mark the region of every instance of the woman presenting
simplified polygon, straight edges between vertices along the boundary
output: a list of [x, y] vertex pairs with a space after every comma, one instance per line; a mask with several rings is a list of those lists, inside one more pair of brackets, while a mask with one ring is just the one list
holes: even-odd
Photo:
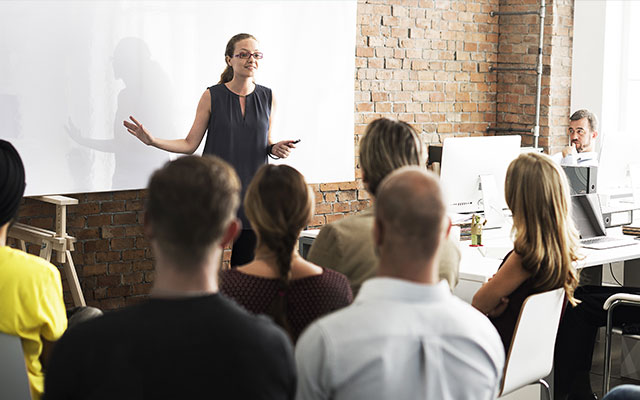
[[[250, 34], [242, 33], [232, 37], [227, 44], [225, 52], [225, 61], [227, 65], [218, 84], [210, 87], [204, 92], [198, 104], [194, 123], [185, 139], [168, 140], [156, 138], [138, 121], [131, 115], [130, 120], [123, 122], [128, 131], [144, 143], [164, 150], [176, 153], [192, 154], [199, 146], [207, 129], [208, 133], [203, 154], [212, 154], [220, 157], [230, 163], [238, 174], [242, 183], [242, 198], [256, 171], [267, 162], [267, 156], [278, 158], [286, 158], [295, 145], [293, 140], [284, 140], [273, 144], [271, 138], [272, 115], [275, 109], [275, 102], [270, 88], [255, 84], [254, 77], [263, 54], [258, 49], [257, 39]], [[253, 259], [256, 239], [241, 205], [238, 215], [243, 224], [243, 231], [233, 245], [231, 263], [232, 267], [248, 263]]]

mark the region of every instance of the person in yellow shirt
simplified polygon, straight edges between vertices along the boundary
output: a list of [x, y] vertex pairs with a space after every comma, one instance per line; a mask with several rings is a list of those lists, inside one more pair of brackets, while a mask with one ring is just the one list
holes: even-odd
[[25, 171], [20, 157], [15, 148], [8, 141], [0, 140], [0, 332], [21, 337], [30, 385], [32, 399], [36, 400], [41, 397], [44, 389], [44, 371], [48, 355], [53, 343], [60, 338], [67, 328], [67, 321], [60, 275], [57, 268], [45, 260], [7, 246], [7, 233], [11, 223], [17, 215], [18, 208], [25, 189]]

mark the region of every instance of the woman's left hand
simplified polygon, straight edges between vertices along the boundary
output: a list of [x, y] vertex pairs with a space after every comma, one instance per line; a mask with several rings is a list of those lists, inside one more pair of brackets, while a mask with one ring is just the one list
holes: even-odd
[[274, 156], [282, 159], [287, 158], [290, 154], [292, 149], [296, 147], [295, 145], [296, 141], [292, 140], [285, 140], [275, 143], [271, 151]]

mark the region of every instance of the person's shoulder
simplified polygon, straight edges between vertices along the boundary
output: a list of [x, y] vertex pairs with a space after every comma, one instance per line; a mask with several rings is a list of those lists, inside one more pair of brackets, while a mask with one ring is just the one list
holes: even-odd
[[229, 339], [227, 345], [231, 347], [241, 347], [252, 354], [253, 359], [261, 358], [270, 359], [282, 357], [283, 351], [289, 354], [293, 352], [291, 343], [289, 338], [285, 332], [269, 318], [263, 315], [255, 315], [250, 313], [233, 301], [221, 296], [227, 310], [224, 320], [225, 320], [224, 328], [227, 332], [225, 334]]
[[350, 283], [347, 277], [343, 274], [332, 269], [323, 267], [322, 273], [302, 280], [303, 282], [307, 282], [309, 285], [302, 285], [305, 290], [312, 286], [315, 288], [314, 293], [321, 296], [322, 301], [326, 301], [334, 306], [342, 307], [351, 303], [353, 299]]
[[459, 261], [461, 257], [460, 249], [458, 243], [450, 237], [446, 237], [448, 238], [444, 239], [440, 247], [440, 258], [451, 259]]
[[558, 153], [554, 153], [549, 156], [555, 163], [559, 165], [562, 164], [563, 159], [564, 157], [562, 152], [556, 152]]
[[35, 279], [41, 279], [43, 275], [58, 280], [60, 279], [60, 275], [58, 269], [48, 261], [40, 257], [6, 246], [0, 249], [0, 265], [5, 264], [20, 271], [24, 276], [31, 276]]
[[349, 216], [348, 216], [324, 226], [321, 231], [327, 230], [327, 232], [332, 232], [339, 235], [344, 234], [358, 233], [364, 230], [369, 230], [373, 227], [374, 218], [373, 214], [370, 210], [366, 210], [358, 214]]
[[256, 84], [255, 87], [256, 92], [262, 92], [270, 94], [272, 93], [272, 89], [268, 87], [258, 84]]
[[[296, 348], [303, 343], [316, 342], [320, 341], [324, 341], [326, 346], [342, 346], [342, 339], [348, 338], [344, 333], [353, 331], [360, 326], [359, 321], [361, 321], [362, 309], [351, 304], [343, 307], [335, 311], [320, 317], [310, 324], [302, 333], [296, 344]], [[336, 339], [341, 337], [341, 341]]]
[[249, 312], [234, 301], [223, 295], [219, 296], [221, 307], [224, 311], [229, 322], [236, 326], [237, 330], [242, 333], [248, 333], [251, 337], [255, 335], [256, 331], [260, 331], [269, 334], [278, 338], [282, 337], [280, 334], [282, 333], [280, 328], [268, 318], [261, 315], [255, 315]]
[[323, 268], [323, 272], [320, 276], [322, 281], [326, 284], [341, 289], [345, 287], [350, 287], [349, 281], [345, 275], [337, 271], [327, 268]]
[[255, 95], [262, 100], [267, 101], [270, 105], [270, 103], [273, 99], [273, 93], [271, 89], [265, 86], [260, 85], [256, 84], [254, 91]]
[[458, 336], [466, 336], [469, 340], [496, 348], [502, 348], [502, 342], [494, 326], [488, 318], [478, 310], [458, 297], [451, 295], [449, 302], [446, 308], [446, 313], [450, 320], [448, 324], [451, 328], [451, 332]]

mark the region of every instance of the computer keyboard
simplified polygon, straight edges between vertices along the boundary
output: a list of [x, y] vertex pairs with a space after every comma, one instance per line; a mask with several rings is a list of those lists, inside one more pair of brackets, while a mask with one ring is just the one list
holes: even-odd
[[587, 244], [604, 243], [609, 242], [616, 241], [620, 240], [620, 238], [609, 236], [603, 236], [599, 237], [581, 239], [580, 242], [583, 244]]

